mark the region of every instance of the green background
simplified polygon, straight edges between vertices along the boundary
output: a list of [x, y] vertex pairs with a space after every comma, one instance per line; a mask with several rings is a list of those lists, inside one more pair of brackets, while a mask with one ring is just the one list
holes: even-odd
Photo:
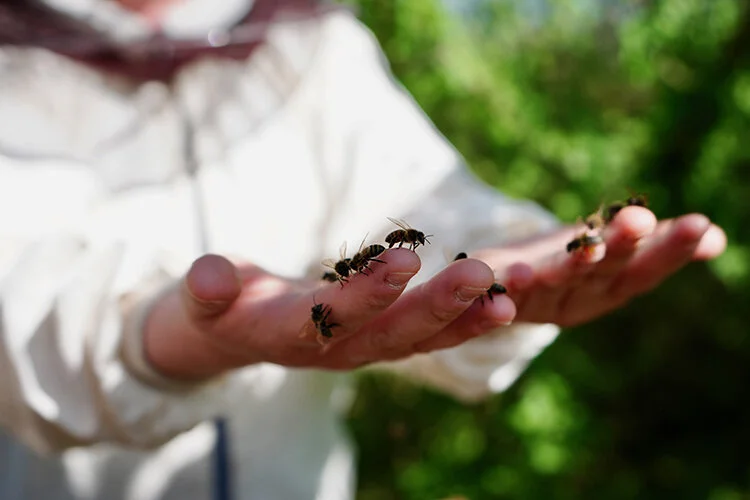
[[379, 374], [359, 378], [360, 391], [348, 421], [359, 447], [359, 499], [436, 499], [461, 494], [472, 500], [490, 498], [663, 498], [729, 500], [750, 498], [750, 284], [750, 8], [742, 0], [454, 0], [463, 12], [452, 12], [438, 0], [352, 0], [361, 18], [378, 36], [396, 75], [479, 175], [510, 196], [534, 199], [566, 222], [595, 209], [602, 201], [623, 198], [631, 190], [648, 193], [652, 209], [661, 218], [689, 212], [704, 212], [726, 230], [730, 242], [726, 254], [712, 263], [694, 263], [658, 288], [617, 312], [585, 326], [566, 330], [509, 391], [480, 404], [464, 406], [443, 395]]

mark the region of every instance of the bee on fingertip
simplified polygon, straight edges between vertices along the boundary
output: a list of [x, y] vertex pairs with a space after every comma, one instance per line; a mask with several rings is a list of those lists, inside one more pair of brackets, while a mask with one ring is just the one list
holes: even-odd
[[386, 236], [385, 241], [389, 245], [388, 248], [392, 248], [396, 243], [400, 249], [403, 244], [408, 244], [410, 250], [414, 250], [420, 245], [424, 245], [431, 242], [427, 239], [434, 235], [425, 235], [425, 233], [409, 226], [405, 221], [388, 217], [389, 220], [401, 228], [401, 229], [393, 231]]

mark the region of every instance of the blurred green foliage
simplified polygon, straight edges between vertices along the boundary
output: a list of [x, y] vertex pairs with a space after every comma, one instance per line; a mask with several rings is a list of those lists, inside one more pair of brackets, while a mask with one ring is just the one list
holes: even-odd
[[694, 263], [654, 291], [601, 320], [564, 332], [508, 392], [477, 405], [465, 406], [448, 397], [384, 375], [364, 375], [349, 423], [359, 446], [359, 498], [363, 500], [398, 499], [437, 499], [459, 494], [473, 500], [497, 498], [688, 499], [732, 500], [750, 498], [750, 261], [750, 7], [740, 0], [369, 0], [349, 0], [359, 8], [359, 16], [376, 34], [391, 62], [394, 73], [478, 174], [508, 195], [534, 199], [561, 218], [572, 222], [604, 201], [623, 197], [630, 189], [648, 193], [653, 210], [662, 218], [695, 211], [705, 213], [726, 229], [730, 245], [725, 255], [710, 264]]

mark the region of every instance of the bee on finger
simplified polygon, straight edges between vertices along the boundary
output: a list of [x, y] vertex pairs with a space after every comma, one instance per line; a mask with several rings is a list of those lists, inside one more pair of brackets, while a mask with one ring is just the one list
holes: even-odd
[[633, 206], [648, 207], [648, 196], [645, 194], [633, 193], [631, 190], [630, 196], [624, 201], [618, 201], [611, 204], [604, 210], [603, 216], [606, 224], [609, 224], [621, 210], [627, 206]]
[[631, 191], [629, 196], [625, 202], [627, 206], [633, 206], [648, 207], [648, 195], [643, 193], [635, 193]]
[[360, 245], [358, 252], [352, 257], [348, 267], [354, 272], [361, 273], [366, 275], [366, 270], [372, 271], [368, 264], [371, 262], [385, 263], [386, 262], [375, 258], [385, 251], [385, 247], [383, 245], [373, 244], [363, 248], [366, 237], [365, 237]]
[[389, 244], [388, 248], [392, 248], [396, 243], [400, 249], [403, 244], [409, 244], [409, 249], [414, 250], [420, 245], [424, 245], [431, 242], [427, 239], [434, 235], [427, 235], [423, 232], [410, 227], [405, 221], [388, 217], [386, 218], [401, 228], [392, 232], [385, 237], [385, 242]]
[[311, 319], [316, 329], [323, 337], [330, 338], [333, 336], [332, 331], [333, 328], [340, 325], [328, 322], [327, 321], [332, 311], [331, 305], [320, 304], [316, 303], [314, 298], [314, 304], [311, 310]]
[[603, 217], [605, 224], [611, 223], [619, 211], [627, 205], [621, 202], [614, 202], [606, 207], [603, 213]]
[[321, 280], [329, 282], [335, 282], [339, 281], [338, 276], [339, 276], [336, 272], [330, 271], [326, 272], [325, 271], [321, 277]]
[[598, 244], [603, 243], [602, 237], [598, 235], [593, 235], [585, 233], [581, 234], [569, 242], [566, 247], [567, 252], [569, 253], [583, 249], [587, 249], [592, 247]]
[[352, 271], [350, 264], [352, 259], [346, 257], [346, 242], [344, 242], [340, 248], [340, 259], [336, 261], [332, 259], [327, 259], [322, 262], [323, 265], [333, 270], [333, 272], [328, 272], [323, 275], [327, 281], [338, 281], [343, 289], [344, 282], [348, 282], [348, 277], [351, 275]]
[[582, 222], [587, 226], [589, 230], [594, 230], [601, 229], [607, 224], [606, 219], [604, 213], [604, 207], [600, 206], [596, 211], [586, 217]]
[[[508, 293], [506, 287], [498, 283], [493, 283], [486, 291], [488, 297], [490, 301], [494, 301], [494, 295], [504, 294]], [[482, 304], [484, 305], [484, 296], [481, 296], [480, 299]]]

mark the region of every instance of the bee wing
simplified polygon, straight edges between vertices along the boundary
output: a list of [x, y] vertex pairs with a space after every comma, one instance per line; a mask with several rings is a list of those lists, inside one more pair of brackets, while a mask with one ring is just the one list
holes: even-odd
[[322, 265], [331, 269], [335, 269], [335, 264], [336, 266], [337, 261], [333, 259], [326, 259], [322, 261]]
[[369, 234], [369, 232], [368, 232], [363, 239], [358, 249], [357, 254], [361, 253], [364, 246], [364, 244]]
[[340, 255], [340, 259], [343, 260], [346, 258], [347, 244], [347, 243], [348, 242], [344, 241], [341, 246], [339, 250]]
[[389, 217], [387, 217], [387, 219], [401, 228], [405, 230], [413, 229], [409, 226], [409, 224], [402, 220]]

